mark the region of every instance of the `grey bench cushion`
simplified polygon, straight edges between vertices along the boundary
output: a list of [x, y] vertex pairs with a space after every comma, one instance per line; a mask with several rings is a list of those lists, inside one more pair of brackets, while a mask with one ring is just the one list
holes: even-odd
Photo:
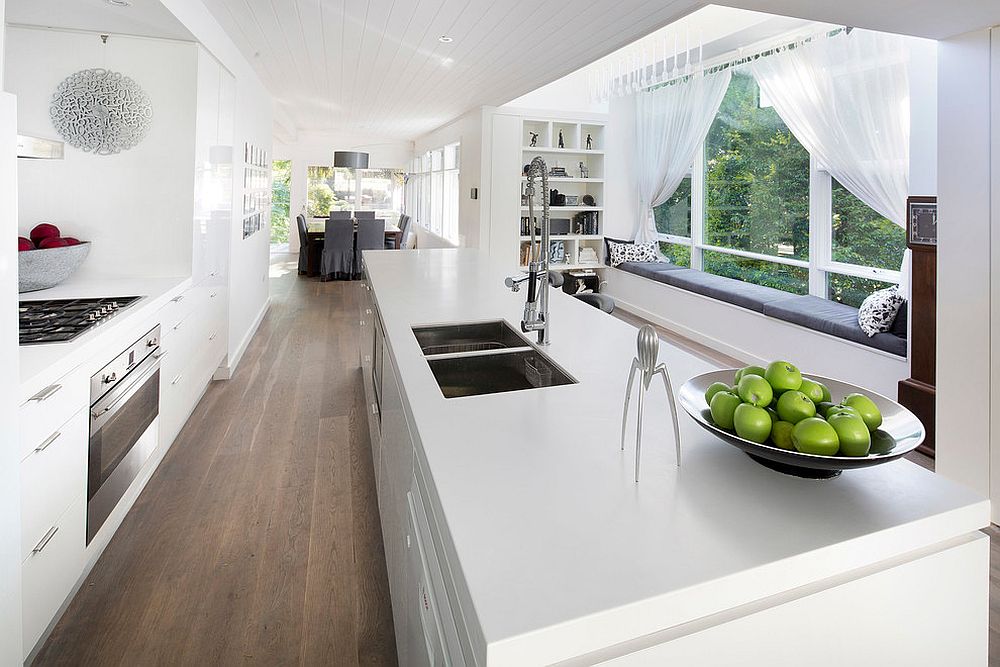
[[664, 272], [676, 270], [684, 268], [668, 262], [625, 262], [616, 267], [620, 269], [649, 279], [658, 280], [657, 276]]
[[907, 347], [906, 339], [891, 333], [881, 333], [869, 338], [858, 325], [858, 309], [848, 305], [813, 296], [796, 296], [766, 304], [763, 311], [766, 315], [894, 354], [906, 357]]
[[679, 288], [740, 306], [758, 312], [763, 312], [765, 303], [788, 298], [789, 294], [780, 290], [690, 269], [684, 269], [662, 274], [662, 282]]

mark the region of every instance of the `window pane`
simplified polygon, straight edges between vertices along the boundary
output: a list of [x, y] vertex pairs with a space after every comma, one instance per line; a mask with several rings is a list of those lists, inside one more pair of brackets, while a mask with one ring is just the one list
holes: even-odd
[[443, 150], [439, 149], [431, 152], [431, 169], [434, 171], [440, 171], [442, 168], [442, 158]]
[[456, 169], [444, 173], [444, 204], [443, 237], [457, 244], [458, 240], [459, 183], [459, 173]]
[[689, 176], [683, 179], [675, 192], [667, 201], [653, 209], [655, 223], [657, 231], [662, 234], [668, 234], [677, 236], [690, 237], [691, 229], [691, 177]]
[[827, 277], [827, 298], [831, 300], [841, 302], [854, 307], [859, 307], [866, 297], [876, 291], [894, 286], [894, 284], [880, 281], [845, 275], [829, 273]]
[[712, 251], [703, 251], [703, 270], [710, 273], [770, 287], [802, 295], [808, 294], [808, 268], [792, 266], [762, 260], [750, 259]]
[[759, 87], [750, 75], [738, 72], [734, 75], [705, 143], [705, 211], [704, 242], [711, 245], [803, 259], [808, 259], [809, 154], [794, 137], [773, 109], [759, 107]]
[[660, 242], [659, 247], [664, 256], [672, 263], [679, 266], [690, 267], [690, 246], [665, 242]]
[[899, 271], [906, 244], [905, 230], [882, 216], [853, 195], [835, 179], [832, 179], [832, 257], [835, 262]]
[[431, 202], [430, 219], [431, 223], [430, 228], [434, 233], [440, 236], [442, 234], [443, 198], [443, 174], [439, 172], [431, 174]]
[[386, 219], [387, 222], [395, 223], [402, 208], [403, 172], [389, 169], [374, 169], [359, 172], [362, 179], [362, 204], [358, 207], [362, 210], [375, 210], [377, 217]]
[[289, 241], [290, 194], [291, 172], [291, 160], [275, 160], [272, 164], [271, 237], [271, 244], [283, 244]]
[[444, 148], [444, 169], [449, 170], [458, 168], [458, 156], [459, 144], [452, 144]]

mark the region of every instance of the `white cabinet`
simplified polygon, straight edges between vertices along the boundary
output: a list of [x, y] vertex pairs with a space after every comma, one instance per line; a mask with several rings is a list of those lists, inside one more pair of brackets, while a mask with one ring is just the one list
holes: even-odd
[[58, 426], [64, 423], [81, 408], [89, 405], [89, 377], [81, 371], [73, 371], [56, 382], [42, 389], [20, 406], [18, 417], [19, 440], [20, 446], [19, 454], [22, 459], [29, 454], [54, 432]]

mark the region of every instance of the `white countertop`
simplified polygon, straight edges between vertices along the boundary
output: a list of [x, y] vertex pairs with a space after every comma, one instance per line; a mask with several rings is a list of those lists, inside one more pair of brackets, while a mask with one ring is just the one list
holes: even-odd
[[[94, 297], [139, 296], [143, 298], [70, 342], [19, 346], [19, 367], [22, 402], [87, 361], [93, 361], [97, 368], [108, 362], [130, 342], [146, 332], [136, 330], [172, 298], [187, 288], [191, 281], [189, 277], [140, 278], [95, 278], [71, 279], [53, 288], [21, 294], [19, 300], [24, 301]], [[127, 342], [119, 341], [123, 338], [130, 338]]]
[[[681, 411], [682, 467], [677, 468], [665, 397], [658, 385], [647, 402], [641, 482], [633, 482], [634, 425], [624, 454], [618, 447], [626, 375], [635, 352], [636, 328], [553, 289], [551, 301], [552, 344], [545, 352], [580, 382], [574, 385], [458, 399], [444, 399], [410, 330], [411, 325], [504, 318], [518, 328], [525, 296], [503, 288], [503, 271], [485, 265], [483, 256], [473, 250], [421, 250], [409, 252], [366, 252], [366, 263], [419, 443], [417, 448], [438, 498], [432, 500], [457, 555], [456, 567], [475, 608], [462, 611], [478, 620], [485, 644], [475, 647], [480, 657], [512, 664], [550, 662], [580, 655], [802, 586], [864, 568], [971, 533], [989, 524], [989, 501], [904, 459], [820, 481], [787, 476], [764, 467], [699, 428]], [[661, 341], [660, 360], [668, 365], [675, 391], [691, 376], [713, 369], [707, 362]]]

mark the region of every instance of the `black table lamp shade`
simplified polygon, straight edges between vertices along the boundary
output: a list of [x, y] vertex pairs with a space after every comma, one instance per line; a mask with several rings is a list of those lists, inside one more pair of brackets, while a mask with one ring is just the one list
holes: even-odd
[[357, 169], [367, 169], [369, 165], [369, 154], [364, 152], [346, 151], [334, 151], [333, 167], [343, 167]]

